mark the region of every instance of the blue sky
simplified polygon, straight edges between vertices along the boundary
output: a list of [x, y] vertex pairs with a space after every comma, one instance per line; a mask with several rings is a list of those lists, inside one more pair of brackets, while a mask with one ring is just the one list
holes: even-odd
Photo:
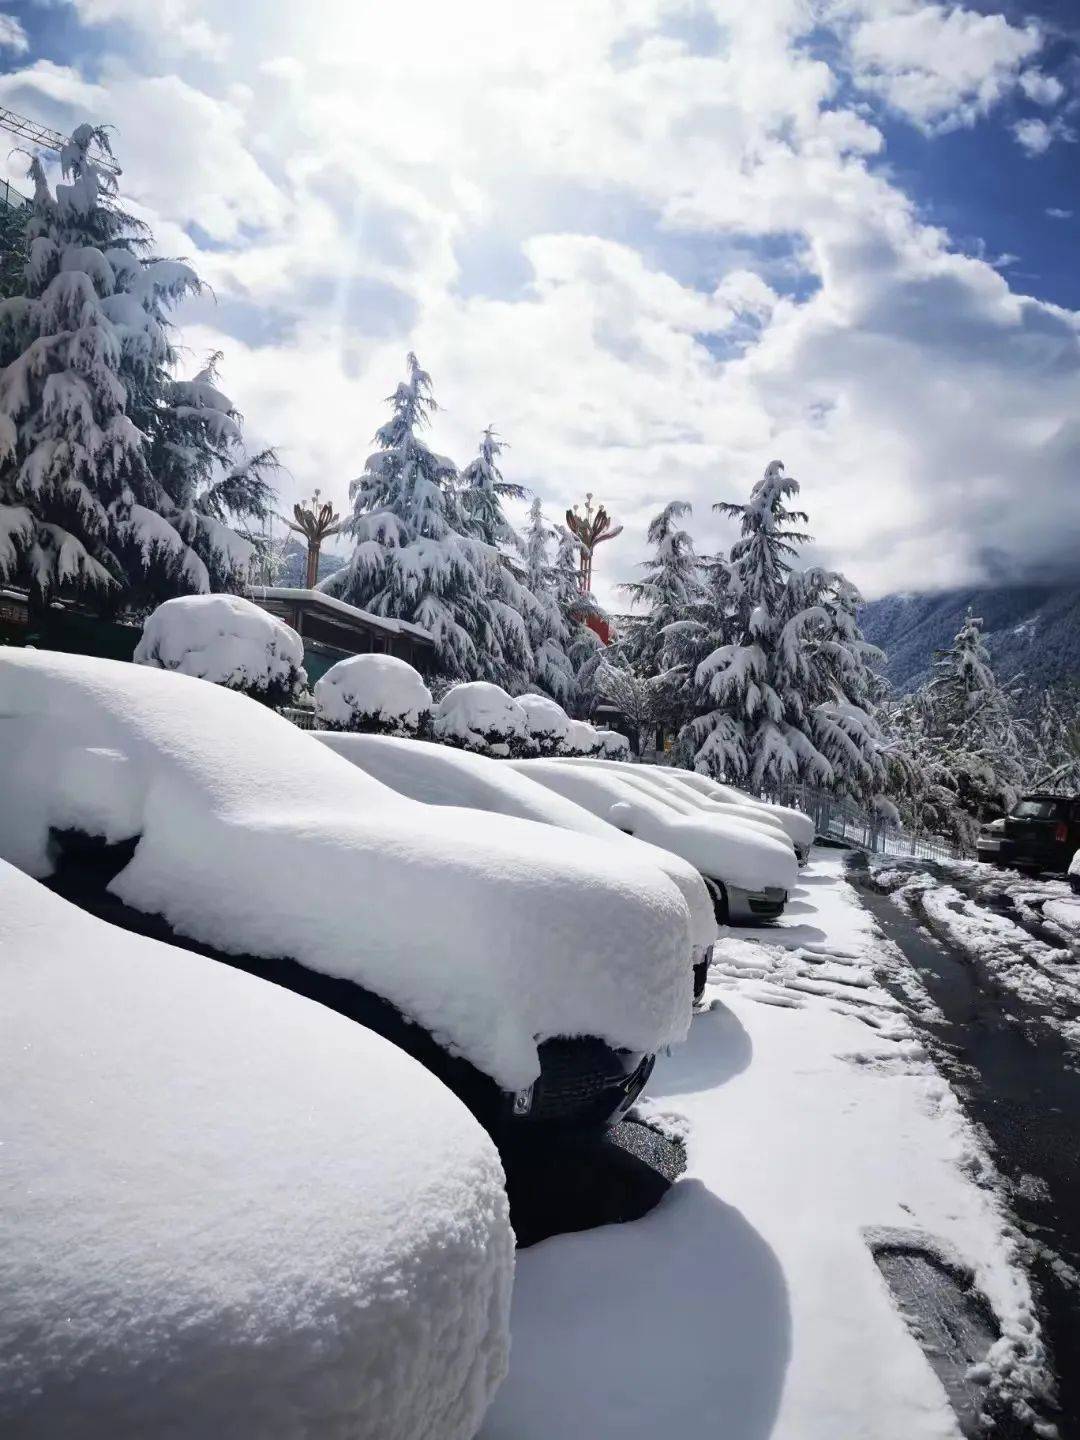
[[257, 443], [277, 443], [287, 461], [283, 501], [319, 486], [343, 505], [410, 347], [432, 373], [442, 407], [432, 443], [465, 465], [488, 422], [508, 438], [507, 472], [537, 490], [552, 517], [591, 489], [625, 520], [625, 535], [597, 558], [601, 598], [632, 573], [651, 512], [673, 497], [694, 502], [693, 530], [706, 551], [727, 538], [710, 503], [743, 495], [768, 461], [780, 457], [800, 480], [816, 540], [813, 558], [843, 567], [867, 592], [1073, 575], [1080, 564], [1080, 266], [1080, 18], [1070, 0], [1001, 6], [898, 0], [560, 0], [541, 7], [508, 0], [420, 1], [406, 9], [366, 0], [55, 0], [0, 5], [0, 103], [65, 131], [84, 118], [113, 124], [126, 197], [153, 226], [162, 253], [187, 255], [214, 290], [179, 316], [186, 368], [221, 348], [224, 377]]

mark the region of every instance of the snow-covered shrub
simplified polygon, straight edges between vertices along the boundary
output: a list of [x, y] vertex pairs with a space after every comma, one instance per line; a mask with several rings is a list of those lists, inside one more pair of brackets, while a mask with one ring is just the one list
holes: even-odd
[[339, 661], [327, 671], [314, 687], [316, 718], [320, 728], [402, 736], [415, 736], [427, 730], [431, 720], [432, 696], [418, 671], [402, 659], [385, 654], [361, 654]]
[[600, 728], [596, 732], [601, 742], [601, 756], [606, 759], [617, 760], [628, 760], [631, 754], [629, 740], [625, 735], [606, 728]]
[[231, 595], [216, 594], [178, 597], [164, 602], [149, 616], [133, 658], [136, 663], [183, 673], [242, 692], [275, 708], [291, 702], [306, 683], [302, 639], [291, 627], [246, 599]]
[[580, 720], [570, 720], [567, 733], [563, 741], [560, 753], [566, 756], [582, 757], [599, 756], [602, 750], [602, 741], [596, 729], [589, 722]]
[[0, 1433], [29, 1440], [95, 1440], [107, 1436], [377, 1437], [381, 1440], [472, 1440], [507, 1366], [514, 1252], [501, 1167], [494, 1145], [451, 1091], [402, 1051], [348, 1018], [224, 964], [105, 925], [0, 860], [0, 1052], [4, 1057], [5, 1186], [9, 1192], [0, 1260]]
[[518, 697], [516, 702], [524, 713], [532, 752], [542, 757], [552, 756], [561, 752], [561, 747], [568, 733], [571, 722], [562, 707], [549, 697], [533, 694], [526, 694]]
[[436, 707], [433, 727], [435, 739], [443, 743], [499, 757], [525, 754], [530, 748], [526, 716], [520, 705], [502, 688], [489, 682], [475, 681], [452, 686]]

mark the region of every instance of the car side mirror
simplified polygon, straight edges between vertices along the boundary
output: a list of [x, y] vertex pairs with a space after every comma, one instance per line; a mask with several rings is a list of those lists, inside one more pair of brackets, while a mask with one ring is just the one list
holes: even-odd
[[634, 835], [639, 827], [642, 813], [637, 805], [631, 801], [619, 801], [612, 804], [608, 813], [608, 818], [610, 822], [625, 833]]

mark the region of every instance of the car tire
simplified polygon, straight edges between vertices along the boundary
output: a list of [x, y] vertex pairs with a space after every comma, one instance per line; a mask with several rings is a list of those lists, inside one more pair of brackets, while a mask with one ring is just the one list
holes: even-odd
[[726, 887], [720, 882], [703, 875], [713, 903], [715, 919], [718, 925], [727, 925], [729, 921], [729, 905]]
[[710, 961], [708, 955], [693, 966], [693, 1000], [695, 1004], [699, 1003], [703, 997], [706, 985]]
[[1072, 890], [1074, 894], [1080, 895], [1080, 875], [1070, 875], [1068, 878]]

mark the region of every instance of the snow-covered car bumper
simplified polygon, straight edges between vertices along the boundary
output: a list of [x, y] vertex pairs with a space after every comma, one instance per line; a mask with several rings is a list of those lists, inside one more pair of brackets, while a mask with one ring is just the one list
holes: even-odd
[[787, 891], [776, 887], [767, 887], [756, 892], [727, 884], [728, 920], [732, 924], [760, 923], [779, 918], [782, 914], [787, 900]]

